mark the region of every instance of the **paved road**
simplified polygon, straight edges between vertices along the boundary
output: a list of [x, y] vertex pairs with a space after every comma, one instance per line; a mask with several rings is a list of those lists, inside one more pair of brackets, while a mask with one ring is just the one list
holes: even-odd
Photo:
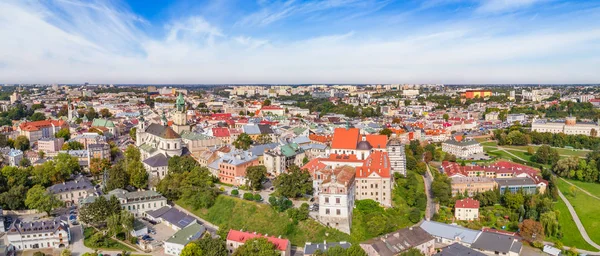
[[425, 219], [427, 220], [431, 220], [431, 219], [436, 212], [436, 204], [433, 200], [433, 193], [431, 189], [431, 185], [433, 181], [433, 176], [430, 170], [430, 168], [428, 164], [425, 166], [427, 167], [427, 171], [424, 176], [424, 181], [427, 199], [427, 205], [425, 215]]
[[558, 190], [558, 193], [560, 197], [567, 206], [576, 225], [579, 231], [586, 242], [595, 248], [599, 250], [600, 250], [600, 245], [597, 244], [593, 241], [591, 239], [587, 233], [577, 214], [572, 206], [565, 196], [564, 196], [560, 190]]

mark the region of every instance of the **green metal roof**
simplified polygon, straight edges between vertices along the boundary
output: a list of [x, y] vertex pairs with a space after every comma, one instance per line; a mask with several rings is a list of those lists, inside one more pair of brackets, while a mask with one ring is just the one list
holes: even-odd
[[192, 224], [191, 224], [177, 232], [167, 240], [166, 241], [166, 242], [179, 244], [181, 245], [185, 245], [189, 243], [191, 241], [199, 238], [206, 230], [202, 225], [196, 222]]
[[115, 127], [114, 123], [112, 121], [105, 119], [97, 118], [93, 120], [92, 126], [101, 127]]
[[281, 151], [284, 156], [289, 157], [299, 154], [297, 153], [302, 153], [303, 151], [299, 146], [297, 143], [291, 143], [281, 146]]

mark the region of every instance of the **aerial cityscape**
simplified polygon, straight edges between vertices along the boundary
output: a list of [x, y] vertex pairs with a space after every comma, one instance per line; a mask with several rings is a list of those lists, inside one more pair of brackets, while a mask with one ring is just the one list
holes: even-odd
[[0, 164], [0, 255], [148, 256], [369, 256], [600, 255], [600, 39], [600, 2], [551, 0], [434, 0], [412, 1], [368, 0], [249, 0], [155, 1], [55, 0], [33, 1], [0, 1]]

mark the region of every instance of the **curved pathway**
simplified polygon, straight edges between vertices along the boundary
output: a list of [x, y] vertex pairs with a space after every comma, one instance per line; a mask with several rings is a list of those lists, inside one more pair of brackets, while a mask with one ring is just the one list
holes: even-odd
[[580, 233], [586, 242], [592, 246], [600, 251], [600, 245], [596, 244], [595, 242], [591, 240], [577, 214], [572, 206], [565, 196], [564, 196], [560, 190], [561, 189], [558, 189], [558, 193], [560, 197], [566, 205], [571, 215], [571, 216], [575, 223]]
[[592, 194], [586, 190], [568, 181], [561, 177], [559, 178], [568, 184], [575, 187], [583, 192], [588, 195], [599, 200], [600, 200], [600, 197], [596, 196]]

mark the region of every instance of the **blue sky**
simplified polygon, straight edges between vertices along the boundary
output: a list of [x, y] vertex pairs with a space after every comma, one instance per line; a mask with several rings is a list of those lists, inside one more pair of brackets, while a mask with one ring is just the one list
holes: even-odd
[[312, 1], [292, 0], [131, 0], [127, 1], [95, 0], [3, 0], [0, 6], [0, 83], [214, 83], [600, 83], [600, 1], [520, 0], [331, 0]]

